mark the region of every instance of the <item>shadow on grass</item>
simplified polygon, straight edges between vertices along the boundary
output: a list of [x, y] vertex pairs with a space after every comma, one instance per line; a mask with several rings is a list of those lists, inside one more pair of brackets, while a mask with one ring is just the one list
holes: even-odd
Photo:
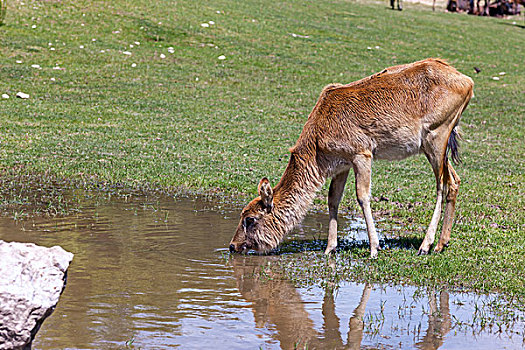
[[[515, 27], [518, 27], [522, 29], [525, 29], [525, 24], [522, 25], [523, 24], [517, 24], [516, 22], [516, 24], [505, 22], [498, 22], [498, 24], [503, 25]], [[525, 21], [523, 22], [525, 23]]]
[[[305, 240], [296, 240], [284, 242], [277, 248], [267, 254], [271, 255], [291, 254], [308, 251], [325, 251], [327, 244], [327, 240], [315, 239], [309, 239]], [[417, 253], [418, 248], [422, 242], [422, 238], [410, 237], [402, 237], [398, 238], [380, 239], [380, 245], [382, 249], [400, 249], [413, 250]], [[367, 240], [357, 240], [339, 239], [338, 244], [337, 251], [349, 251], [351, 252], [369, 248], [369, 244]]]

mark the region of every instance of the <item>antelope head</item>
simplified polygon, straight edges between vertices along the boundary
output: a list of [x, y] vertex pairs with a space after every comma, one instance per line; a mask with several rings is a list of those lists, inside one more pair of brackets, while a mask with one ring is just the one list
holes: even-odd
[[259, 196], [253, 200], [242, 210], [238, 226], [229, 246], [230, 252], [236, 252], [245, 253], [252, 249], [260, 253], [267, 252], [277, 247], [283, 235], [279, 224], [274, 215], [274, 210], [273, 191], [268, 179], [265, 177], [260, 182], [258, 186], [258, 192]]

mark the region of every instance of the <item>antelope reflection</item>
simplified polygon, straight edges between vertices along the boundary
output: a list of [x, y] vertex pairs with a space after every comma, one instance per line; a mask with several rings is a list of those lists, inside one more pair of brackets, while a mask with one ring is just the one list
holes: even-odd
[[[292, 283], [270, 269], [265, 267], [269, 262], [276, 261], [280, 257], [264, 256], [234, 256], [232, 260], [233, 269], [239, 291], [247, 301], [251, 303], [257, 328], [266, 328], [273, 331], [272, 338], [277, 341], [282, 349], [361, 349], [365, 324], [365, 312], [373, 287], [369, 284], [364, 285], [359, 302], [349, 319], [349, 329], [344, 342], [340, 330], [340, 320], [335, 311], [335, 304], [334, 295], [328, 287], [323, 298], [322, 308], [323, 324], [321, 330], [317, 330], [305, 307], [306, 303]], [[429, 298], [430, 309], [426, 334], [415, 346], [421, 349], [438, 349], [443, 343], [445, 335], [450, 331], [451, 323], [448, 301], [448, 293], [441, 291], [439, 308], [437, 302], [435, 293], [430, 293]]]
[[438, 349], [443, 345], [445, 336], [447, 335], [451, 328], [451, 320], [449, 304], [449, 294], [445, 291], [441, 291], [439, 297], [440, 304], [438, 308], [436, 293], [432, 290], [429, 294], [429, 304], [428, 327], [425, 335], [420, 341], [416, 343], [417, 348], [427, 350]]
[[339, 329], [340, 321], [335, 312], [334, 294], [329, 291], [325, 293], [322, 310], [323, 316], [323, 327], [321, 332], [317, 331], [305, 308], [305, 304], [296, 288], [287, 280], [263, 267], [264, 265], [279, 257], [251, 257], [235, 256], [233, 260], [234, 273], [240, 293], [247, 301], [251, 302], [257, 327], [266, 327], [276, 331], [272, 338], [279, 341], [280, 347], [284, 349], [303, 348], [335, 348], [360, 349], [363, 334], [364, 324], [363, 319], [366, 307], [372, 288], [369, 284], [365, 284], [359, 304], [350, 318], [346, 346], [343, 341]]

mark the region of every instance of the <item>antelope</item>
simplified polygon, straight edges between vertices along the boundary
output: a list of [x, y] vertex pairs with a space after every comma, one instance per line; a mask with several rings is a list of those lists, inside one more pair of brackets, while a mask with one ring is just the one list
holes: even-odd
[[253, 200], [242, 210], [238, 226], [229, 246], [230, 252], [246, 252], [252, 249], [262, 254], [277, 247], [287, 233], [302, 220], [315, 195], [327, 179], [331, 178], [328, 197], [329, 218], [328, 239], [325, 255], [335, 251], [337, 244], [337, 219], [338, 209], [350, 169], [354, 169], [356, 197], [364, 215], [369, 241], [371, 258], [377, 257], [380, 247], [370, 205], [372, 159], [400, 160], [422, 152], [431, 164], [436, 180], [436, 202], [432, 218], [418, 252], [420, 256], [428, 253], [434, 241], [442, 210], [442, 201], [446, 201], [441, 236], [433, 251], [440, 252], [449, 244], [460, 179], [448, 159], [449, 154], [456, 164], [459, 160], [457, 127], [461, 115], [473, 95], [473, 81], [442, 60], [429, 58], [418, 62], [390, 67], [380, 72], [347, 85], [331, 84], [323, 89], [315, 106], [310, 114], [296, 143], [291, 149], [289, 163], [279, 183], [273, 189], [266, 177], [261, 180], [258, 186], [258, 197]]

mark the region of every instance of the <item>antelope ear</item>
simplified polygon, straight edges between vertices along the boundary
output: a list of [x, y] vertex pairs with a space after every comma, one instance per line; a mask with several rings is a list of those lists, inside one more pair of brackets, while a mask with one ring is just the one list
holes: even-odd
[[258, 186], [258, 194], [260, 195], [262, 202], [264, 206], [267, 210], [269, 213], [273, 207], [273, 191], [268, 179], [265, 176], [260, 182]]

